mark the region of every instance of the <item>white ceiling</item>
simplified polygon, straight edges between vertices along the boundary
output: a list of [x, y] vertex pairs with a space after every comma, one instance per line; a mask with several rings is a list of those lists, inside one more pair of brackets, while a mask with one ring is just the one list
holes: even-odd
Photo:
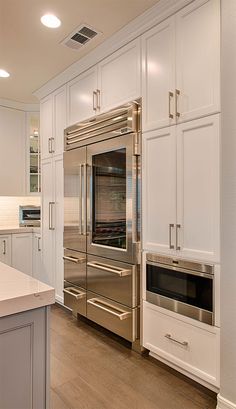
[[[99, 44], [129, 22], [155, 4], [159, 0], [0, 0], [0, 67], [10, 72], [11, 76], [5, 79], [0, 78], [0, 98], [27, 103], [33, 103], [38, 102], [32, 93], [76, 61], [93, 49]], [[86, 23], [103, 33], [83, 48], [77, 51], [65, 47], [59, 43], [82, 23]], [[57, 29], [50, 29], [43, 26], [40, 21], [40, 17], [47, 12], [56, 14], [62, 20], [62, 25]]]

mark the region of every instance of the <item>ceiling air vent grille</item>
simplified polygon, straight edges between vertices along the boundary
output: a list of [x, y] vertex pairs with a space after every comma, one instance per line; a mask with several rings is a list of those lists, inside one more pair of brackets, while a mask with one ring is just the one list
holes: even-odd
[[60, 43], [72, 49], [78, 49], [82, 47], [82, 46], [86, 44], [94, 38], [100, 33], [94, 29], [87, 25], [83, 24], [78, 27], [67, 37]]

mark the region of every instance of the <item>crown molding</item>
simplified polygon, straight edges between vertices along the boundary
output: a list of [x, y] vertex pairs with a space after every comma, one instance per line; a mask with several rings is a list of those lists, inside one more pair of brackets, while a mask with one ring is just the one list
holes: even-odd
[[129, 23], [120, 30], [107, 39], [88, 54], [74, 63], [54, 78], [49, 81], [33, 93], [39, 100], [46, 96], [71, 80], [80, 74], [93, 66], [123, 46], [136, 38], [160, 22], [169, 17], [195, 0], [159, 0], [158, 3], [136, 18]]
[[0, 97], [0, 106], [2, 106], [8, 108], [19, 110], [26, 112], [39, 112], [39, 104], [28, 104], [11, 100], [5, 99], [1, 99]]

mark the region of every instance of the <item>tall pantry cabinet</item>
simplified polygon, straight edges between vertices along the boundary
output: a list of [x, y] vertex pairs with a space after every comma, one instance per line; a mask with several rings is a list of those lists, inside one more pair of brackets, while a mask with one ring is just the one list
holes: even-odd
[[63, 265], [63, 216], [64, 212], [63, 207], [64, 188], [63, 175], [63, 157], [64, 135], [64, 130], [66, 126], [66, 87], [64, 86], [48, 96], [41, 100], [40, 112], [41, 134], [42, 168], [42, 261], [41, 280], [55, 287], [57, 301], [63, 302], [63, 278], [64, 274]]

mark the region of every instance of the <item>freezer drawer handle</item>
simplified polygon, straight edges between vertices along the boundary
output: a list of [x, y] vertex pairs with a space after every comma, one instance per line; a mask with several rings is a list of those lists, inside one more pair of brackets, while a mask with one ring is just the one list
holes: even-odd
[[127, 269], [122, 269], [114, 266], [103, 264], [94, 261], [92, 262], [88, 262], [87, 265], [89, 267], [95, 268], [109, 272], [120, 276], [121, 277], [128, 276], [132, 274], [131, 270]]
[[87, 303], [92, 305], [107, 312], [120, 319], [121, 320], [123, 320], [128, 318], [131, 316], [131, 312], [128, 312], [113, 306], [113, 305], [110, 304], [100, 300], [101, 299], [93, 298], [88, 300], [87, 299]]
[[166, 333], [165, 338], [169, 339], [169, 340], [174, 342], [180, 345], [188, 347], [186, 346], [188, 346], [188, 342], [186, 341], [179, 341], [172, 337], [171, 334], [167, 334]]
[[77, 258], [70, 256], [63, 256], [63, 259], [74, 263], [81, 264], [85, 262], [86, 262], [86, 258], [85, 257]]
[[84, 298], [86, 295], [86, 293], [80, 291], [73, 287], [68, 287], [64, 289], [63, 292], [68, 294], [76, 298], [76, 300], [78, 300]]

